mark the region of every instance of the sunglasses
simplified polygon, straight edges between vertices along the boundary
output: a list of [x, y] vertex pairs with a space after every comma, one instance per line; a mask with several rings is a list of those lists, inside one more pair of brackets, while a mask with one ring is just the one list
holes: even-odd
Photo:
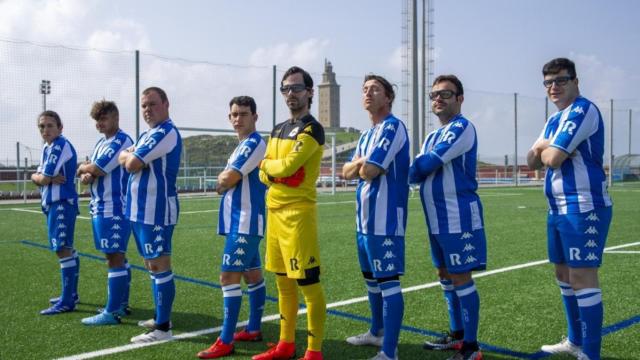
[[553, 79], [548, 79], [543, 81], [543, 85], [547, 88], [551, 88], [554, 83], [558, 86], [562, 86], [566, 85], [569, 81], [575, 79], [575, 77], [573, 76], [559, 76]]
[[434, 91], [429, 93], [429, 97], [431, 100], [435, 100], [438, 96], [443, 99], [448, 99], [455, 95], [457, 95], [457, 93], [451, 90], [440, 90], [438, 91]]
[[290, 85], [285, 85], [280, 87], [280, 92], [283, 94], [288, 94], [290, 91], [294, 93], [298, 93], [307, 89], [306, 85], [304, 84], [294, 84]]

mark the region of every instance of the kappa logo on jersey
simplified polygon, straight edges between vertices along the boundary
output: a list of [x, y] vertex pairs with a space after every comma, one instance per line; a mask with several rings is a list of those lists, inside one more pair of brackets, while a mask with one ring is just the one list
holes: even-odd
[[243, 236], [239, 237], [236, 241], [235, 239], [235, 243], [242, 244], [248, 244], [248, 242], [245, 237], [241, 237]]
[[58, 237], [61, 238], [65, 238], [67, 236], [65, 232], [61, 232]]
[[599, 221], [599, 219], [597, 215], [595, 214], [597, 213], [590, 213], [590, 215], [586, 217], [586, 220], [591, 221], [595, 221], [595, 222]]
[[475, 248], [472, 244], [468, 243], [466, 243], [463, 249], [464, 253], [465, 252], [471, 251], [476, 249]]
[[118, 249], [120, 247], [118, 243], [117, 242], [113, 244], [112, 248], [114, 249]]
[[388, 130], [394, 132], [396, 131], [396, 129], [394, 125], [390, 123], [391, 124], [386, 125], [384, 129], [384, 130]]
[[121, 217], [119, 216], [113, 216], [112, 220], [113, 219], [115, 221], [120, 221], [121, 219]]
[[111, 237], [113, 239], [117, 240], [121, 238], [121, 237], [118, 233], [114, 233]]
[[592, 240], [588, 240], [584, 246], [584, 247], [589, 248], [593, 248], [598, 247], [597, 242], [596, 244], [595, 240], [591, 239]]
[[576, 107], [571, 111], [579, 114], [584, 114], [584, 111], [582, 107], [580, 106], [578, 106]]
[[244, 266], [244, 264], [240, 259], [236, 259], [233, 263], [232, 265], [237, 266]]
[[299, 127], [297, 127], [292, 130], [291, 131], [288, 135], [288, 137], [294, 137], [298, 134], [299, 130]]
[[65, 216], [64, 218], [64, 214], [59, 214], [57, 217], [58, 220], [64, 220]]
[[598, 234], [598, 232], [596, 228], [594, 227], [596, 226], [589, 226], [585, 232], [587, 234], [592, 234], [590, 235]]
[[456, 139], [456, 134], [450, 131], [447, 131], [442, 138], [442, 142], [446, 142], [450, 144]]
[[54, 164], [56, 163], [58, 159], [57, 155], [53, 154], [50, 154], [48, 160], [50, 163]]
[[473, 234], [469, 232], [464, 232], [461, 237], [461, 238], [459, 239], [464, 240], [468, 239], [473, 238]]
[[66, 227], [66, 225], [64, 223], [60, 223], [58, 226], [59, 229], [65, 229]]
[[158, 245], [157, 252], [160, 253], [164, 250], [162, 245], [160, 245], [159, 247]]
[[238, 248], [234, 253], [234, 254], [239, 255], [245, 255], [245, 252], [243, 248]]
[[159, 236], [158, 234], [154, 240], [154, 242], [159, 242], [163, 241], [163, 237], [159, 234]]
[[596, 261], [600, 259], [594, 254], [595, 253], [590, 252], [585, 259], [586, 260], [592, 261]]
[[393, 246], [394, 244], [394, 242], [389, 238], [385, 238], [385, 239], [382, 245], [384, 247]]
[[114, 224], [111, 228], [111, 230], [120, 230], [121, 228], [118, 224]]
[[477, 261], [477, 259], [471, 255], [466, 258], [464, 263], [467, 264], [472, 263]]
[[153, 232], [159, 232], [163, 230], [163, 227], [159, 225], [155, 225], [153, 229]]
[[61, 145], [55, 145], [54, 148], [54, 150], [60, 151], [63, 149], [59, 146]]
[[109, 158], [112, 158], [115, 153], [115, 150], [112, 148], [108, 147], [103, 151], [103, 155], [105, 155]]
[[160, 128], [156, 131], [163, 134], [166, 134], [166, 130], [164, 128]]
[[58, 210], [56, 211], [60, 211], [58, 212], [64, 211], [64, 206], [62, 205], [58, 205], [56, 209]]
[[247, 141], [247, 142], [256, 143], [257, 143], [257, 140], [253, 138], [249, 138]]
[[573, 135], [573, 131], [574, 131], [577, 125], [574, 122], [570, 121], [566, 121], [562, 129], [562, 132], [567, 132], [571, 135]]
[[312, 255], [309, 259], [308, 264], [310, 265], [315, 263], [316, 261], [315, 257], [313, 256]]
[[394, 271], [395, 269], [395, 265], [392, 263], [390, 263], [385, 270], [386, 271]]
[[396, 255], [391, 251], [386, 251], [385, 256], [384, 254], [383, 259], [391, 259], [396, 257]]
[[241, 155], [245, 157], [249, 157], [251, 150], [251, 148], [245, 145], [244, 145], [240, 147], [239, 151], [239, 155]]
[[118, 145], [121, 145], [122, 143], [122, 141], [118, 139], [115, 139], [113, 142]]
[[458, 121], [455, 122], [450, 126], [455, 127], [462, 128], [464, 127], [462, 123]]

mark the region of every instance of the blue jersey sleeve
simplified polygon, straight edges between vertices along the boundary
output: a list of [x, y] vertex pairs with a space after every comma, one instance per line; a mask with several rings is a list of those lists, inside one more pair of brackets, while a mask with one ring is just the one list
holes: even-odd
[[571, 109], [568, 115], [565, 119], [561, 120], [555, 135], [551, 142], [551, 146], [558, 148], [570, 154], [577, 148], [579, 144], [595, 133], [598, 129], [600, 117], [599, 113], [595, 107], [587, 101], [582, 101], [579, 99], [572, 104]]
[[369, 156], [367, 163], [372, 163], [386, 170], [404, 144], [407, 140], [406, 132], [398, 119], [391, 121], [385, 121], [382, 125], [383, 127], [382, 132], [376, 143], [372, 145], [374, 147]]
[[73, 153], [70, 147], [66, 141], [63, 137], [58, 137], [54, 142], [50, 148], [50, 151], [44, 162], [42, 166], [42, 172], [45, 176], [52, 177], [56, 176], [65, 163], [73, 158]]
[[141, 139], [142, 143], [135, 150], [133, 154], [141, 160], [145, 165], [152, 161], [165, 155], [172, 151], [178, 144], [178, 135], [174, 128], [170, 126], [162, 126], [144, 139]]
[[263, 158], [266, 150], [266, 145], [259, 135], [257, 137], [251, 136], [240, 143], [234, 152], [228, 167], [237, 171], [242, 175], [245, 176], [255, 169]]
[[95, 165], [101, 169], [105, 173], [109, 173], [119, 166], [118, 157], [119, 153], [124, 149], [128, 148], [132, 145], [132, 141], [127, 135], [123, 133], [116, 134], [116, 139], [110, 143], [108, 147], [104, 149], [95, 161]]

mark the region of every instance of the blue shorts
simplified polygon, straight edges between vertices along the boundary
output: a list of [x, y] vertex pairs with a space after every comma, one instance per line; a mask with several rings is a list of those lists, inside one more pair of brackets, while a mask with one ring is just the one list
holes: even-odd
[[49, 206], [45, 213], [47, 217], [48, 237], [51, 250], [56, 252], [66, 248], [73, 248], [74, 240], [74, 232], [76, 220], [79, 211], [77, 205], [66, 200], [62, 200], [54, 203]]
[[433, 265], [437, 268], [446, 268], [449, 273], [459, 274], [486, 269], [487, 253], [486, 239], [484, 229], [479, 229], [474, 231], [449, 234], [429, 234], [430, 245]]
[[152, 259], [171, 254], [172, 235], [175, 225], [149, 225], [137, 222], [131, 222], [131, 229], [134, 236], [139, 254], [145, 259]]
[[262, 238], [263, 237], [251, 235], [245, 235], [234, 233], [226, 234], [224, 253], [223, 251], [221, 266], [221, 271], [226, 272], [242, 272], [261, 268], [261, 263], [259, 251], [259, 245]]
[[129, 220], [122, 215], [116, 215], [112, 217], [104, 217], [101, 215], [94, 215], [92, 219], [94, 243], [96, 249], [106, 254], [115, 253], [126, 253], [131, 232], [131, 228]]
[[549, 260], [555, 264], [567, 264], [570, 268], [599, 267], [602, 262], [602, 257], [612, 216], [612, 207], [605, 207], [582, 213], [558, 215], [549, 214], [547, 220], [547, 240]]
[[404, 236], [385, 236], [364, 234], [357, 232], [357, 245], [358, 255], [361, 271], [373, 273], [373, 278], [380, 279], [404, 274], [405, 252]]

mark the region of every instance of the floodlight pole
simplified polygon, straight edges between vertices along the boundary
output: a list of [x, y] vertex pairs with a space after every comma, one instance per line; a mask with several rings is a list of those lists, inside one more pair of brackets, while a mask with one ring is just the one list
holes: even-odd
[[46, 95], [50, 94], [51, 90], [51, 82], [48, 80], [42, 80], [40, 86], [40, 92], [43, 96], [43, 111], [47, 111], [46, 99]]
[[609, 135], [609, 156], [608, 163], [609, 167], [608, 180], [608, 187], [612, 187], [613, 183], [613, 179], [612, 175], [613, 171], [613, 162], [614, 158], [613, 151], [613, 128], [614, 106], [614, 100], [610, 98], [610, 118], [609, 125], [610, 123], [609, 130], [610, 130]]
[[631, 148], [632, 134], [631, 136], [632, 130], [632, 109], [629, 109], [629, 120], [628, 127], [629, 125], [628, 134], [629, 138], [628, 145], [628, 155], [631, 155]]

